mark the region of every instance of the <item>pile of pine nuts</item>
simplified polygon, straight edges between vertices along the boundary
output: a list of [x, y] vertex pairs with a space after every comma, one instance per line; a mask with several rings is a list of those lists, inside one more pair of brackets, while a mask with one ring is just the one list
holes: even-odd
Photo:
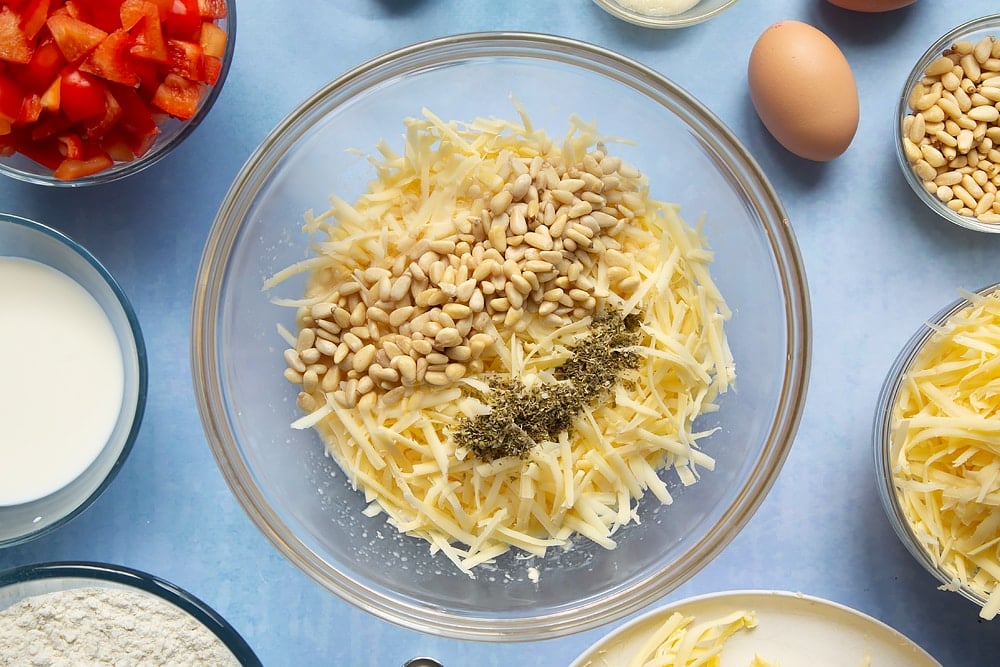
[[912, 113], [905, 115], [902, 128], [904, 153], [926, 189], [958, 215], [977, 218], [982, 223], [1000, 224], [1000, 198], [996, 195], [1000, 184], [1000, 48], [1000, 41], [988, 35], [977, 42], [959, 41], [926, 67], [923, 78], [911, 90], [908, 101]]
[[485, 357], [493, 353], [497, 330], [524, 330], [533, 319], [554, 329], [593, 314], [609, 289], [627, 297], [640, 285], [631, 268], [633, 263], [614, 237], [646, 207], [639, 173], [599, 145], [574, 164], [561, 164], [559, 160], [513, 156], [500, 167], [498, 185], [491, 189], [478, 184], [470, 186], [470, 215], [454, 220], [454, 230], [438, 238], [419, 238], [407, 251], [354, 270], [350, 277], [323, 286], [330, 294], [323, 301], [299, 310], [297, 343], [285, 351], [286, 379], [301, 386], [298, 406], [307, 413], [324, 404], [328, 396], [345, 408], [395, 404], [416, 386], [444, 387], [483, 370]]

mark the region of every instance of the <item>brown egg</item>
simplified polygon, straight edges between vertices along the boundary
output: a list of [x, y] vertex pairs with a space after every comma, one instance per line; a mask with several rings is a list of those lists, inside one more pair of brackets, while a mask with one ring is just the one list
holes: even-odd
[[780, 144], [797, 156], [816, 161], [829, 161], [842, 154], [849, 146], [857, 130], [859, 115], [859, 103], [855, 79], [846, 58], [834, 42], [820, 30], [799, 21], [781, 21], [767, 28], [753, 47], [748, 63], [748, 82], [751, 100], [763, 124]]
[[913, 4], [916, 0], [826, 0], [831, 4], [845, 9], [862, 12], [875, 13], [889, 11]]

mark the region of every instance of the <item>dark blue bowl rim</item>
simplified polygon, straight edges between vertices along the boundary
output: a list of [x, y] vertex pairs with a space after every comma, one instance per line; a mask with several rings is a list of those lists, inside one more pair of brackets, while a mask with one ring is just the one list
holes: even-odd
[[0, 588], [24, 582], [58, 578], [70, 578], [111, 582], [136, 588], [158, 597], [184, 610], [218, 637], [244, 667], [263, 667], [261, 662], [249, 645], [232, 625], [208, 605], [193, 595], [174, 584], [148, 573], [122, 566], [98, 562], [74, 561], [60, 561], [19, 566], [0, 572]]

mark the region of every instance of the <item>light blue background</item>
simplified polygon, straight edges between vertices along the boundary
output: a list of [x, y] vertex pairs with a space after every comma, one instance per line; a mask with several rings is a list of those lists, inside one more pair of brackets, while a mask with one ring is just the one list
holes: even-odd
[[[246, 637], [266, 665], [399, 665], [414, 655], [436, 655], [448, 667], [502, 665], [566, 665], [611, 627], [541, 643], [490, 645], [433, 638], [395, 627], [346, 604], [295, 570], [251, 524], [222, 480], [206, 443], [195, 406], [189, 369], [190, 307], [196, 268], [214, 213], [239, 167], [272, 126], [315, 89], [368, 58], [422, 39], [479, 30], [523, 30], [559, 34], [603, 45], [653, 67], [700, 99], [743, 140], [778, 190], [797, 234], [810, 284], [814, 321], [814, 359], [808, 400], [796, 442], [776, 485], [747, 527], [718, 558], [668, 599], [734, 588], [788, 589], [835, 600], [881, 619], [914, 639], [947, 667], [1000, 664], [1000, 624], [979, 622], [976, 607], [956, 595], [936, 591], [936, 581], [909, 556], [891, 531], [876, 495], [870, 440], [874, 403], [884, 375], [900, 347], [923, 320], [956, 297], [958, 288], [974, 289], [1000, 280], [1000, 236], [962, 230], [923, 210], [902, 179], [893, 151], [893, 115], [904, 77], [924, 48], [953, 26], [999, 8], [989, 0], [920, 0], [909, 8], [879, 15], [846, 12], [819, 0], [744, 0], [707, 23], [672, 32], [641, 29], [615, 19], [587, 0], [343, 0], [245, 1], [239, 4], [236, 59], [216, 107], [188, 141], [159, 164], [123, 182], [76, 191], [47, 189], [6, 179], [0, 181], [0, 209], [57, 227], [88, 247], [120, 280], [143, 324], [150, 361], [150, 391], [144, 424], [132, 455], [108, 491], [84, 514], [50, 536], [0, 553], [0, 568], [40, 561], [71, 559], [103, 560], [148, 571], [190, 590], [222, 613]], [[801, 19], [822, 29], [841, 46], [852, 66], [860, 89], [861, 122], [850, 150], [831, 164], [807, 163], [782, 150], [766, 133], [752, 109], [746, 86], [746, 60], [756, 38], [769, 24], [782, 19]]]

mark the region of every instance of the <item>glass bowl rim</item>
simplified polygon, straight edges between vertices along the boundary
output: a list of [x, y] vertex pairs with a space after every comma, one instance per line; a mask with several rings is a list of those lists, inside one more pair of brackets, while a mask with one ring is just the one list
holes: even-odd
[[[638, 62], [602, 47], [571, 38], [537, 33], [496, 31], [459, 34], [422, 41], [385, 53], [359, 65], [321, 87], [280, 121], [245, 162], [223, 199], [207, 239], [198, 272], [192, 305], [191, 364], [198, 409], [209, 445], [227, 483], [250, 518], [274, 546], [297, 567], [323, 587], [368, 613], [406, 628], [452, 638], [483, 641], [527, 641], [552, 638], [583, 631], [635, 612], [690, 578], [730, 542], [758, 508], [774, 482], [789, 451], [803, 411], [811, 357], [811, 317], [805, 272], [794, 235], [778, 196], [753, 157], [731, 131], [699, 101], [664, 76]], [[414, 58], [423, 57], [418, 64], [423, 66], [476, 56], [556, 60], [576, 69], [581, 58], [604, 65], [597, 73], [621, 82], [626, 71], [646, 95], [655, 90], [683, 109], [670, 109], [687, 123], [682, 111], [711, 128], [711, 136], [699, 135], [730, 158], [762, 220], [784, 291], [787, 343], [779, 409], [754, 470], [720, 520], [672, 568], [691, 573], [676, 583], [660, 569], [645, 575], [624, 590], [613, 588], [601, 597], [575, 606], [513, 619], [460, 615], [403, 601], [359, 583], [301, 543], [263, 499], [233, 434], [221, 395], [218, 361], [215, 357], [217, 330], [216, 314], [226, 271], [226, 262], [245, 221], [247, 191], [253, 190], [295, 141], [305, 123], [316, 119], [317, 107], [334, 100], [333, 111], [346, 99], [341, 92], [377, 74], [381, 82], [415, 70]]]
[[196, 596], [179, 586], [161, 578], [143, 571], [119, 565], [90, 561], [53, 561], [16, 566], [0, 572], [0, 589], [28, 582], [63, 578], [113, 583], [142, 591], [170, 603], [184, 611], [216, 636], [242, 665], [249, 667], [262, 666], [261, 662], [247, 642], [229, 622], [210, 606]]
[[1000, 14], [992, 14], [970, 20], [947, 31], [922, 53], [905, 79], [896, 109], [893, 126], [895, 130], [894, 144], [897, 160], [906, 182], [919, 199], [932, 211], [953, 224], [970, 230], [987, 233], [1000, 233], [1000, 223], [984, 223], [972, 217], [959, 215], [945, 206], [937, 197], [924, 189], [922, 182], [916, 175], [905, 153], [903, 146], [903, 120], [910, 113], [909, 102], [909, 93], [923, 75], [924, 69], [957, 39], [970, 33], [993, 29], [997, 29], [998, 33], [996, 37], [1000, 40]]
[[[872, 429], [873, 459], [878, 493], [882, 507], [897, 537], [914, 559], [918, 562], [944, 586], [951, 587], [955, 582], [949, 574], [935, 564], [931, 556], [920, 544], [909, 522], [904, 515], [893, 481], [892, 462], [890, 452], [892, 445], [892, 414], [904, 377], [920, 353], [936, 331], [931, 325], [940, 325], [970, 304], [968, 297], [960, 296], [941, 308], [917, 328], [902, 347], [890, 367], [879, 390]], [[958, 585], [955, 589], [964, 597], [980, 606], [986, 604], [986, 599], [964, 585]], [[1000, 291], [1000, 281], [977, 289], [969, 294], [985, 295]]]
[[21, 216], [0, 212], [0, 224], [10, 224], [26, 228], [55, 240], [83, 259], [104, 280], [120, 305], [129, 325], [130, 332], [136, 348], [137, 377], [136, 402], [129, 431], [125, 438], [122, 449], [112, 467], [101, 482], [87, 498], [68, 513], [39, 530], [29, 532], [7, 540], [0, 540], [0, 549], [28, 542], [54, 531], [82, 513], [100, 497], [116, 477], [132, 450], [144, 417], [148, 388], [148, 359], [143, 335], [137, 314], [122, 287], [110, 272], [88, 249], [66, 234], [42, 223]]
[[628, 8], [624, 6], [617, 0], [594, 0], [592, 1], [613, 16], [637, 26], [658, 29], [675, 29], [694, 25], [709, 20], [735, 4], [738, 0], [725, 0], [719, 6], [709, 10], [697, 11], [697, 5], [677, 15], [659, 16]]
[[0, 160], [0, 174], [24, 182], [36, 185], [61, 188], [79, 188], [114, 182], [140, 172], [159, 162], [168, 155], [188, 137], [205, 120], [222, 91], [234, 57], [236, 41], [236, 0], [224, 0], [227, 8], [226, 25], [226, 45], [218, 80], [209, 88], [206, 96], [194, 116], [182, 122], [179, 131], [165, 143], [153, 146], [156, 150], [127, 162], [116, 162], [109, 168], [97, 173], [71, 180], [60, 180], [49, 174], [40, 174], [13, 167]]

